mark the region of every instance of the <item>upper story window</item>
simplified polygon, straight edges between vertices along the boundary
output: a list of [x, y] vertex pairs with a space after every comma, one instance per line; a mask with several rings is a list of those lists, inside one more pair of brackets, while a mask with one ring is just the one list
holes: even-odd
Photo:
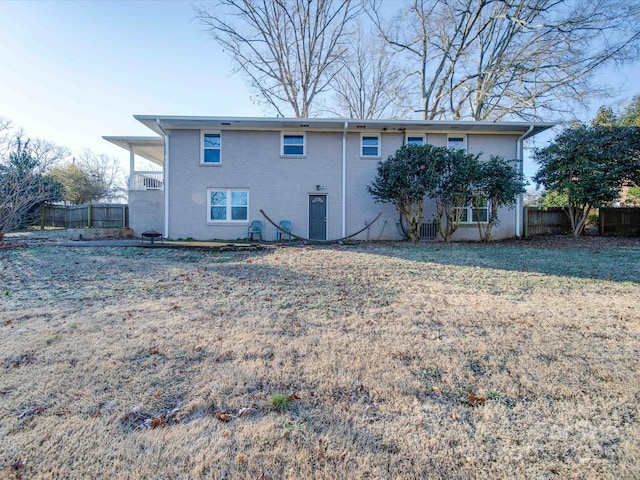
[[222, 189], [208, 189], [208, 221], [213, 222], [232, 222], [239, 221], [246, 222], [248, 219], [248, 210], [249, 194], [248, 190]]
[[201, 163], [215, 165], [221, 163], [221, 132], [202, 132], [202, 146]]
[[425, 145], [426, 143], [425, 135], [407, 135], [406, 140], [406, 144], [409, 145]]
[[466, 151], [466, 136], [464, 135], [449, 135], [447, 139], [447, 147], [449, 148], [460, 149], [465, 149]]
[[306, 139], [306, 135], [303, 133], [282, 133], [282, 142], [281, 155], [286, 156], [303, 156], [306, 154], [305, 149]]
[[361, 139], [361, 157], [380, 157], [380, 134], [367, 134], [369, 135], [362, 134]]

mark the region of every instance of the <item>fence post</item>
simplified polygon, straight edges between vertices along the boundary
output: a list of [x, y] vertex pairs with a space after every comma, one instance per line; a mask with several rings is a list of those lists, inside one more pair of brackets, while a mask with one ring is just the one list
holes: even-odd
[[603, 208], [599, 208], [599, 231], [600, 235], [604, 235], [605, 227], [604, 216], [605, 218], [605, 213]]
[[87, 207], [88, 224], [88, 228], [92, 228], [93, 218], [93, 205], [91, 204], [90, 203]]
[[46, 219], [46, 212], [47, 206], [45, 205], [44, 204], [41, 208], [41, 220], [40, 224], [41, 230], [44, 230], [45, 229]]
[[523, 207], [523, 236], [525, 239], [528, 238], [528, 225], [529, 221], [528, 208], [529, 207]]

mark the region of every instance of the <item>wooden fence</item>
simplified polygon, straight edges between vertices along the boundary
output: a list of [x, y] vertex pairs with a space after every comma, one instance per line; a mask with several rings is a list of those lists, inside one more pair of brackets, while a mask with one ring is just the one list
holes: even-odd
[[606, 235], [633, 236], [640, 236], [640, 208], [599, 208], [599, 217], [600, 235]]
[[524, 236], [527, 237], [537, 235], [558, 235], [571, 233], [572, 229], [569, 219], [562, 208], [553, 208], [543, 209], [524, 207]]
[[[571, 226], [568, 218], [563, 208], [553, 208], [543, 209], [524, 207], [524, 237], [549, 234], [555, 235], [572, 233]], [[600, 208], [598, 211], [600, 235], [640, 236], [640, 208]]]
[[82, 228], [119, 228], [128, 227], [128, 205], [120, 204], [87, 204], [83, 205], [49, 205], [42, 208], [40, 214], [40, 225], [42, 228], [47, 227]]

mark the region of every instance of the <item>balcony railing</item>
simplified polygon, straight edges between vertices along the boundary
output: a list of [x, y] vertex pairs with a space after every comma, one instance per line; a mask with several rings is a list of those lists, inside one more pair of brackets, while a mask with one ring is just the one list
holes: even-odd
[[163, 190], [163, 171], [137, 171], [132, 174], [131, 190]]

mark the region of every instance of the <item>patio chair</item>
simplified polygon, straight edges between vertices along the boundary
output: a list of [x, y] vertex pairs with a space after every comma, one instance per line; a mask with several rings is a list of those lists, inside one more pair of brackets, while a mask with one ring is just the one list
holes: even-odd
[[262, 241], [262, 229], [263, 225], [262, 221], [258, 220], [252, 220], [248, 228], [247, 235], [247, 240], [254, 240], [254, 236], [258, 236], [259, 240]]
[[277, 241], [281, 241], [283, 235], [288, 235], [288, 241], [290, 242], [292, 238], [290, 234], [292, 226], [292, 222], [289, 220], [281, 220], [279, 223], [279, 227], [283, 230], [287, 232], [288, 233], [284, 233], [280, 230], [277, 231]]

